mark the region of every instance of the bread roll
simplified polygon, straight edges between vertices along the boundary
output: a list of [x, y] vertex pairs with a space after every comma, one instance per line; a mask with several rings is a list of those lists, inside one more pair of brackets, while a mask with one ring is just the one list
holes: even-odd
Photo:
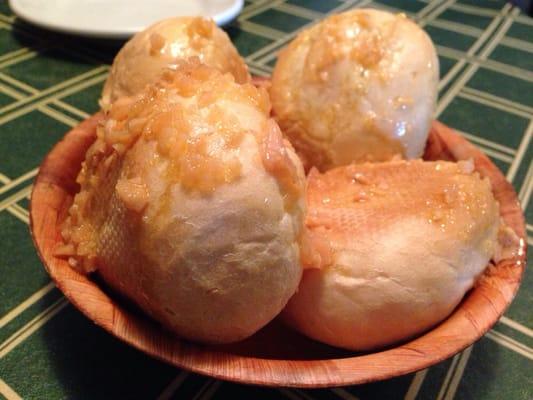
[[88, 151], [78, 181], [82, 188], [75, 198], [63, 231], [72, 266], [85, 274], [96, 270], [111, 287], [130, 298], [149, 314], [182, 337], [205, 342], [233, 342], [249, 336], [266, 324], [280, 312], [296, 289], [301, 276], [299, 245], [303, 223], [305, 177], [299, 160], [273, 120], [269, 118], [270, 106], [267, 93], [249, 84], [236, 84], [232, 75], [190, 60], [163, 74], [162, 79], [133, 98], [121, 98], [113, 103], [103, 125], [98, 128], [98, 138]]
[[247, 83], [250, 79], [247, 67], [225, 32], [216, 26], [212, 20], [199, 17], [175, 17], [160, 21], [138, 33], [124, 45], [115, 58], [108, 78], [105, 84], [100, 102], [103, 109], [107, 109], [111, 103], [120, 97], [133, 95], [139, 93], [146, 85], [154, 82], [165, 68], [176, 68], [180, 61], [195, 56], [199, 58], [202, 63], [232, 74], [238, 83]]
[[273, 74], [270, 93], [274, 112], [282, 131], [288, 136], [307, 168], [313, 166], [322, 171], [354, 162], [390, 160], [397, 153], [406, 158], [416, 158], [422, 155], [428, 134], [437, 95], [438, 71], [438, 60], [434, 46], [425, 32], [402, 14], [394, 15], [387, 12], [370, 9], [358, 9], [328, 17], [317, 25], [303, 31], [280, 53]]
[[291, 299], [284, 312], [284, 318], [288, 323], [307, 336], [334, 346], [363, 351], [387, 346], [421, 333], [443, 320], [451, 313], [485, 268], [497, 249], [497, 236], [500, 225], [499, 206], [494, 198], [487, 178], [481, 179], [469, 162], [452, 163], [448, 162], [399, 161], [394, 162], [354, 165], [334, 169], [322, 175], [313, 170], [308, 185], [308, 213], [306, 225], [317, 253], [305, 270], [298, 292]]

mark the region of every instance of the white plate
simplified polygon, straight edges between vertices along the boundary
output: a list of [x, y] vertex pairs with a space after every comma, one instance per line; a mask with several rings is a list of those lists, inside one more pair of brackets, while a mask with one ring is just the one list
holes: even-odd
[[243, 0], [9, 0], [10, 5], [14, 13], [20, 18], [40, 27], [65, 33], [71, 33], [85, 36], [103, 38], [127, 38], [158, 20], [174, 16], [194, 16], [199, 15], [213, 18], [218, 25], [223, 25], [237, 16], [243, 7]]

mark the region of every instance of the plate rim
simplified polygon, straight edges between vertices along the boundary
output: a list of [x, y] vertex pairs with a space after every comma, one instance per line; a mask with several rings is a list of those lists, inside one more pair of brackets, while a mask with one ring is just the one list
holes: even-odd
[[[123, 40], [129, 38], [149, 25], [156, 22], [155, 20], [149, 23], [145, 26], [138, 26], [113, 30], [103, 30], [98, 28], [90, 29], [79, 29], [68, 23], [62, 23], [52, 22], [48, 20], [44, 20], [27, 9], [23, 4], [24, 0], [9, 0], [9, 6], [15, 15], [24, 21], [40, 28], [64, 34], [72, 34], [84, 37], [98, 39], [112, 39]], [[228, 23], [239, 15], [244, 5], [244, 0], [233, 0], [232, 5], [228, 7], [223, 11], [219, 13], [209, 17], [213, 19], [218, 26], [222, 26]]]

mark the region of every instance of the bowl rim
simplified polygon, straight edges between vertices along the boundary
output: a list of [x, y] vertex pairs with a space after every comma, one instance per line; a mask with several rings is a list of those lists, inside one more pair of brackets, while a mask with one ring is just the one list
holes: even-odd
[[[501, 261], [493, 267], [489, 267], [477, 286], [471, 290], [448, 318], [426, 333], [396, 347], [352, 357], [310, 360], [263, 358], [233, 354], [179, 339], [160, 328], [147, 317], [133, 313], [116, 299], [110, 296], [92, 280], [72, 269], [66, 261], [53, 256], [55, 244], [60, 238], [59, 225], [68, 206], [68, 197], [75, 187], [75, 176], [84, 157], [86, 148], [92, 143], [97, 125], [102, 118], [102, 113], [97, 113], [67, 133], [63, 139], [55, 145], [45, 158], [34, 183], [30, 203], [30, 225], [31, 235], [40, 258], [53, 281], [74, 306], [95, 323], [119, 339], [160, 360], [194, 372], [229, 381], [256, 385], [313, 388], [351, 385], [392, 378], [426, 368], [448, 358], [461, 351], [479, 339], [497, 322], [515, 296], [525, 269], [527, 247], [513, 259]], [[525, 222], [515, 191], [495, 165], [477, 148], [444, 124], [434, 121], [432, 128], [432, 142], [428, 146], [436, 146], [444, 157], [450, 159], [462, 159], [473, 158], [477, 171], [491, 180], [496, 198], [500, 201], [500, 212], [505, 221], [525, 244]], [[78, 163], [75, 174], [66, 167]]]

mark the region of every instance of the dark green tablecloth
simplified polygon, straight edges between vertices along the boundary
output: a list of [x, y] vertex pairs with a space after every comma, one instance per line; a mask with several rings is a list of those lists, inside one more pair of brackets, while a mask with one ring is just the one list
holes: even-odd
[[[152, 359], [120, 342], [94, 325], [69, 304], [50, 281], [37, 257], [28, 232], [28, 196], [41, 159], [66, 131], [97, 110], [97, 100], [113, 57], [121, 43], [100, 42], [42, 31], [17, 20], [3, 0], [0, 4], [0, 398], [54, 399], [58, 398], [117, 399], [191, 398], [384, 399], [533, 399], [533, 300], [533, 274], [528, 271], [515, 301], [500, 322], [479, 342], [453, 358], [419, 373], [368, 385], [316, 390], [271, 389], [232, 384], [181, 371]], [[441, 68], [440, 98], [436, 115], [439, 119], [462, 132], [492, 158], [513, 184], [520, 198], [528, 220], [528, 245], [533, 246], [533, 141], [533, 20], [502, 1], [481, 0], [433, 1], [411, 0], [352, 1], [259, 0], [247, 1], [241, 17], [226, 29], [255, 75], [270, 75], [278, 51], [300, 30], [329, 14], [355, 7], [368, 6], [404, 12], [417, 21], [430, 34], [438, 49]]]

